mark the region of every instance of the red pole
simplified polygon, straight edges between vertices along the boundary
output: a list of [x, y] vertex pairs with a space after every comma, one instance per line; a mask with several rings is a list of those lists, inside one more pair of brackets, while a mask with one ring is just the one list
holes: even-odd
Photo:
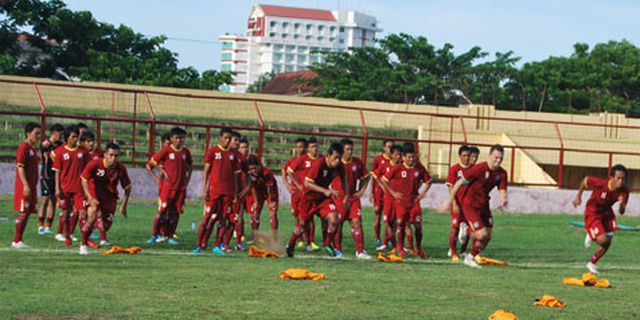
[[559, 156], [558, 181], [557, 179], [558, 188], [562, 188], [563, 182], [563, 173], [564, 151], [564, 143], [562, 135], [560, 131], [559, 125], [556, 122], [555, 127], [558, 136], [560, 145]]
[[101, 139], [101, 120], [102, 119], [98, 118], [96, 120], [96, 133], [97, 149], [101, 149], [102, 140]]
[[258, 150], [258, 154], [257, 156], [260, 161], [262, 161], [262, 157], [264, 141], [264, 125], [261, 113], [260, 108], [256, 100], [253, 100], [254, 103], [254, 107], [258, 118], [259, 124], [259, 133]]
[[612, 167], [613, 161], [613, 155], [610, 151], [608, 159], [608, 171], [607, 176], [610, 176], [611, 174]]
[[511, 159], [510, 172], [510, 183], [513, 183], [514, 181], [514, 176], [515, 158], [516, 153], [515, 151], [515, 147], [512, 147]]
[[133, 117], [132, 140], [132, 146], [131, 163], [134, 167], [135, 166], [135, 162], [136, 144], [136, 126], [137, 106], [137, 93], [134, 93]]
[[148, 157], [152, 157], [155, 152], [154, 147], [155, 147], [154, 143], [155, 139], [155, 130], [156, 120], [155, 116], [149, 96], [147, 92], [145, 92], [145, 97], [150, 115], [151, 116], [151, 120], [149, 132], [149, 144]]
[[46, 107], [43, 100], [37, 84], [34, 81], [33, 86], [41, 111], [40, 122], [42, 134], [41, 137], [41, 141], [44, 141], [46, 138]]
[[362, 126], [363, 130], [363, 134], [362, 153], [362, 161], [365, 165], [366, 166], [367, 159], [368, 139], [368, 134], [364, 114], [362, 109], [359, 109], [359, 112]]

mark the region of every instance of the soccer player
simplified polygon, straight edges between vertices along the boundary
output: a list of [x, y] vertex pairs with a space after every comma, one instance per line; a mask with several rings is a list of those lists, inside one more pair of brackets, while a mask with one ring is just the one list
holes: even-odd
[[294, 217], [297, 219], [297, 213], [296, 209], [299, 202], [300, 196], [300, 190], [296, 186], [292, 180], [293, 178], [289, 176], [288, 169], [294, 162], [296, 158], [306, 153], [307, 145], [307, 140], [304, 138], [299, 138], [295, 140], [294, 156], [287, 161], [282, 169], [281, 174], [283, 183], [285, 187], [290, 193], [290, 203], [292, 215]]
[[[462, 200], [461, 196], [458, 196], [459, 199], [458, 208], [460, 211], [459, 217], [461, 220], [459, 224], [458, 242], [460, 243], [461, 249], [461, 255], [466, 251], [470, 236], [470, 231], [468, 227], [468, 223], [466, 222], [462, 213]], [[480, 149], [475, 146], [469, 146], [469, 159], [467, 169], [473, 167], [477, 162], [480, 153]], [[464, 194], [466, 186], [463, 185], [458, 193], [458, 195]]]
[[78, 147], [78, 142], [79, 132], [78, 128], [74, 126], [66, 127], [65, 134], [65, 140], [66, 144], [54, 150], [54, 158], [53, 169], [55, 172], [56, 196], [58, 200], [58, 205], [65, 217], [63, 227], [65, 240], [65, 245], [71, 245], [72, 241], [72, 235], [79, 218], [86, 216], [86, 201], [82, 187], [80, 176], [90, 157], [86, 149]]
[[[344, 181], [344, 170], [340, 162], [343, 153], [343, 149], [341, 145], [337, 143], [332, 143], [329, 148], [325, 156], [321, 156], [317, 160], [312, 162], [311, 167], [306, 173], [304, 179], [304, 195], [300, 203], [298, 221], [290, 238], [286, 247], [286, 252], [289, 257], [293, 257], [296, 242], [309, 227], [309, 221], [313, 219], [313, 215], [317, 213], [327, 222], [327, 227], [326, 236], [323, 241], [324, 251], [331, 256], [335, 256], [335, 251], [331, 245], [334, 241], [334, 238], [338, 223], [338, 213], [335, 203], [340, 196], [339, 192], [330, 188], [331, 183], [337, 177]], [[343, 199], [349, 199], [350, 195], [345, 187], [346, 192]]]
[[[289, 178], [299, 193], [298, 207], [300, 205], [304, 196], [305, 190], [304, 186], [306, 174], [310, 170], [312, 163], [318, 159], [318, 143], [316, 138], [312, 137], [307, 140], [306, 153], [296, 158], [287, 168], [287, 174], [286, 178]], [[315, 251], [320, 248], [314, 243], [315, 228], [315, 224], [312, 217], [307, 221], [308, 225], [305, 234], [307, 241], [307, 251]], [[296, 208], [296, 209], [299, 216], [300, 208]]]
[[477, 164], [463, 172], [463, 176], [454, 185], [448, 199], [439, 209], [440, 212], [444, 212], [450, 208], [452, 202], [462, 186], [465, 185], [462, 196], [462, 212], [472, 231], [472, 236], [474, 240], [472, 250], [469, 255], [465, 255], [464, 264], [472, 267], [481, 268], [476, 262], [475, 258], [487, 245], [491, 239], [492, 233], [493, 221], [489, 203], [490, 198], [489, 194], [493, 188], [498, 187], [500, 195], [500, 207], [505, 207], [507, 204], [507, 173], [504, 169], [500, 167], [504, 156], [504, 149], [500, 144], [491, 146], [488, 161]]
[[101, 158], [104, 156], [104, 152], [100, 149], [95, 141], [95, 135], [90, 131], [86, 131], [80, 135], [79, 139], [80, 143], [80, 146], [84, 148], [88, 151], [90, 155], [90, 159], [93, 160]]
[[273, 241], [277, 240], [278, 219], [277, 215], [279, 196], [277, 182], [272, 171], [262, 165], [256, 157], [248, 157], [248, 178], [251, 191], [245, 196], [247, 209], [250, 216], [251, 225], [254, 237], [260, 226], [260, 215], [265, 202], [267, 202], [270, 215], [271, 236]]
[[[412, 143], [405, 143], [403, 146], [402, 164], [394, 166], [382, 177], [381, 181], [387, 191], [394, 199], [393, 203], [396, 217], [396, 233], [397, 239], [396, 246], [396, 250], [401, 257], [406, 254], [404, 247], [404, 239], [407, 227], [410, 223], [415, 228], [416, 254], [423, 259], [427, 258], [421, 246], [422, 236], [422, 214], [420, 206], [420, 202], [425, 196], [430, 187], [431, 178], [427, 170], [419, 162], [416, 158], [416, 154]], [[425, 187], [420, 191], [421, 185], [425, 183]]]
[[387, 249], [387, 247], [395, 243], [394, 237], [395, 233], [396, 221], [393, 196], [387, 191], [382, 183], [382, 177], [394, 167], [402, 162], [402, 147], [397, 145], [393, 145], [390, 150], [390, 160], [386, 161], [385, 164], [381, 164], [375, 171], [372, 171], [372, 176], [375, 180], [375, 182], [382, 191], [383, 195], [382, 215], [385, 226], [385, 233], [384, 240], [380, 245], [376, 247], [376, 251], [383, 251]]
[[479, 148], [475, 146], [470, 146], [469, 149], [470, 152], [469, 157], [469, 165], [470, 167], [475, 165], [477, 162], [480, 152]]
[[[159, 224], [160, 233], [160, 237], [155, 242], [162, 242], [166, 240], [166, 236], [167, 232], [165, 230], [170, 229], [167, 225], [166, 216], [164, 215], [160, 216], [159, 211], [160, 211], [161, 201], [160, 195], [162, 194], [162, 187], [164, 183], [164, 175], [160, 174], [156, 174], [153, 170], [154, 166], [151, 162], [151, 157], [145, 167], [148, 173], [152, 178], [158, 187], [158, 195], [157, 199], [158, 205], [158, 210], [154, 219], [154, 224], [157, 223]], [[163, 149], [171, 144], [170, 136], [171, 135], [167, 132], [161, 135], [162, 147]]]
[[580, 186], [576, 197], [573, 201], [573, 205], [577, 207], [581, 204], [583, 191], [590, 188], [592, 191], [584, 212], [585, 226], [587, 233], [585, 240], [585, 247], [589, 248], [594, 240], [598, 246], [591, 259], [586, 266], [590, 273], [599, 274], [595, 264], [605, 255], [611, 244], [614, 233], [617, 229], [616, 218], [612, 207], [616, 202], [620, 202], [618, 211], [621, 216], [625, 213], [629, 195], [629, 189], [625, 186], [628, 176], [628, 172], [625, 166], [619, 164], [612, 166], [610, 177], [605, 179], [589, 176], [585, 177]]
[[131, 190], [131, 182], [124, 164], [118, 161], [120, 149], [118, 145], [114, 143], [109, 143], [106, 147], [106, 151], [103, 158], [97, 158], [88, 163], [81, 175], [83, 190], [89, 204], [87, 219], [85, 223], [81, 228], [82, 232], [82, 242], [79, 250], [79, 254], [84, 255], [88, 254], [88, 249], [89, 237], [96, 223], [104, 225], [100, 228], [106, 232], [110, 229], [116, 209], [118, 196], [118, 192], [117, 187], [119, 183], [125, 191], [125, 195], [120, 206], [120, 212], [126, 219], [127, 213], [127, 205]]
[[[247, 162], [247, 158], [249, 155], [249, 147], [248, 142], [245, 138], [246, 143], [242, 144], [242, 135], [237, 131], [232, 129], [232, 136], [230, 146], [231, 151], [234, 155], [234, 159], [238, 162], [238, 165], [241, 171], [237, 177], [238, 181], [238, 188], [237, 199], [232, 204], [232, 212], [228, 219], [228, 227], [220, 248], [226, 252], [231, 254], [230, 241], [234, 234], [236, 235], [236, 245], [235, 249], [238, 251], [248, 251], [243, 243], [244, 233], [244, 221], [243, 213], [246, 209], [244, 205], [245, 203], [245, 197], [250, 190], [248, 185], [244, 183], [248, 169]], [[242, 146], [242, 153], [240, 150]]]
[[156, 167], [164, 178], [161, 196], [160, 194], [161, 202], [154, 223], [152, 236], [146, 242], [152, 244], [158, 241], [160, 230], [160, 220], [164, 217], [167, 222], [166, 235], [168, 244], [175, 245], [179, 244], [173, 237], [177, 228], [179, 217], [183, 212], [183, 208], [186, 196], [187, 186], [191, 177], [193, 166], [193, 161], [189, 149], [184, 146], [186, 131], [179, 127], [174, 127], [169, 131], [171, 143], [152, 156], [151, 163], [151, 168]]
[[88, 126], [84, 123], [83, 122], [79, 122], [76, 126], [78, 130], [79, 134], [78, 133], [79, 137], [83, 135], [85, 132], [90, 131]]
[[[451, 224], [449, 238], [449, 250], [446, 255], [454, 262], [459, 261], [457, 250], [457, 240], [460, 230], [460, 224], [464, 222], [462, 216], [464, 216], [460, 213], [461, 199], [458, 194], [452, 203], [450, 208], [451, 220]], [[458, 163], [450, 167], [445, 184], [451, 193], [452, 186], [463, 176], [463, 171], [469, 167], [470, 149], [469, 145], [463, 145], [458, 148], [459, 161]], [[466, 249], [466, 245], [461, 247], [461, 253], [463, 253]]]
[[37, 191], [39, 158], [38, 154], [37, 145], [40, 140], [41, 130], [40, 125], [36, 123], [28, 123], [24, 130], [26, 138], [18, 147], [16, 154], [16, 174], [14, 192], [14, 209], [17, 213], [17, 217], [15, 223], [15, 230], [14, 239], [11, 245], [13, 248], [20, 249], [29, 247], [21, 241], [25, 230], [29, 215], [36, 212], [37, 206]]
[[55, 212], [55, 174], [52, 168], [53, 163], [52, 152], [62, 144], [62, 136], [64, 132], [64, 127], [59, 124], [55, 124], [50, 127], [50, 137], [41, 143], [40, 150], [42, 164], [40, 174], [40, 191], [41, 189], [40, 206], [38, 212], [38, 234], [40, 235], [52, 233], [51, 227]]
[[345, 200], [345, 191], [343, 190], [342, 181], [336, 177], [332, 184], [332, 188], [339, 191], [342, 195], [335, 202], [339, 212], [339, 220], [335, 237], [334, 246], [336, 253], [336, 257], [342, 257], [342, 231], [343, 225], [346, 220], [350, 220], [351, 232], [356, 248], [356, 257], [359, 259], [371, 259], [364, 249], [364, 237], [361, 218], [361, 198], [369, 182], [371, 175], [368, 173], [364, 164], [359, 158], [353, 156], [354, 142], [349, 139], [342, 139], [340, 142], [344, 151], [341, 160], [342, 165], [344, 169], [344, 178], [345, 186], [351, 196]]
[[[376, 239], [376, 247], [382, 246], [380, 235], [381, 219], [384, 203], [384, 193], [379, 184], [377, 182], [372, 184], [372, 196], [374, 208], [374, 228]], [[394, 144], [393, 140], [383, 140], [383, 153], [373, 158], [371, 173], [377, 172], [378, 168], [386, 166], [391, 159], [391, 149]], [[376, 179], [374, 173], [373, 177]]]
[[212, 250], [213, 253], [220, 254], [225, 254], [224, 249], [219, 247], [223, 242], [223, 238], [227, 229], [231, 226], [227, 223], [232, 211], [233, 202], [237, 200], [239, 186], [238, 184], [241, 171], [239, 164], [236, 158], [236, 153], [231, 150], [230, 146], [232, 138], [232, 129], [224, 127], [219, 131], [219, 144], [213, 148], [209, 148], [205, 156], [202, 188], [202, 195], [205, 202], [203, 216], [199, 226], [196, 246], [193, 250], [193, 254], [198, 254], [206, 248], [209, 236], [212, 232], [216, 221], [219, 224], [216, 242]]

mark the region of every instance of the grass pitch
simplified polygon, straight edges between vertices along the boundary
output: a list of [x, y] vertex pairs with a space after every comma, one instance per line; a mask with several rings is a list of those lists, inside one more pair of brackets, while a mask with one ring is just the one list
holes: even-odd
[[[400, 265], [356, 260], [349, 230], [345, 227], [345, 258], [340, 260], [329, 259], [322, 253], [309, 253], [299, 249], [296, 258], [266, 259], [247, 258], [245, 253], [235, 253], [222, 257], [214, 256], [208, 251], [198, 256], [191, 255], [190, 251], [195, 242], [195, 232], [191, 228], [191, 223], [199, 221], [202, 203], [189, 200], [178, 230], [180, 245], [173, 247], [166, 244], [147, 245], [145, 241], [150, 234], [155, 205], [153, 201], [132, 201], [128, 220], [118, 216], [110, 233], [113, 244], [123, 246], [140, 245], [143, 251], [138, 255], [99, 255], [94, 249], [89, 256], [77, 256], [78, 244], [67, 249], [50, 235], [38, 236], [36, 216], [31, 216], [24, 240], [32, 248], [24, 251], [9, 250], [14, 228], [11, 198], [0, 197], [0, 216], [10, 217], [9, 221], [0, 223], [0, 319], [156, 319], [231, 318], [386, 319], [390, 318], [451, 319], [485, 319], [496, 309], [511, 310], [522, 319], [640, 319], [640, 248], [640, 232], [618, 232], [609, 253], [598, 263], [603, 277], [611, 281], [613, 289], [570, 287], [562, 284], [563, 276], [580, 277], [593, 250], [583, 248], [584, 230], [566, 224], [571, 220], [580, 220], [581, 216], [557, 215], [496, 214], [494, 239], [483, 255], [509, 262], [510, 267], [487, 266], [479, 270], [448, 262], [446, 255], [448, 239], [449, 217], [426, 209], [424, 225], [426, 232], [424, 246], [429, 257], [425, 261], [413, 258]], [[278, 279], [278, 273], [289, 268], [303, 268], [327, 274], [327, 281], [284, 281]], [[550, 294], [567, 303], [565, 309], [550, 309], [530, 306], [542, 294]], [[293, 221], [286, 206], [281, 206], [279, 217], [281, 221], [280, 236], [283, 240], [292, 231]], [[371, 210], [364, 209], [367, 252], [375, 254]], [[621, 224], [640, 225], [640, 218], [619, 218]], [[268, 214], [263, 212], [263, 231], [268, 227]]]

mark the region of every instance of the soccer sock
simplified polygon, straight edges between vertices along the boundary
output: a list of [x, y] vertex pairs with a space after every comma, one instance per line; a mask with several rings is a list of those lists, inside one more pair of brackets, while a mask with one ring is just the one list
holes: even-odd
[[105, 227], [104, 222], [102, 218], [99, 218], [96, 223], [97, 228], [99, 232], [100, 240], [102, 241], [106, 241], [107, 239]]
[[334, 239], [337, 230], [335, 226], [327, 223], [326, 234], [326, 235], [323, 241], [323, 246], [330, 246]]
[[376, 214], [374, 217], [374, 229], [377, 242], [378, 241], [380, 240], [381, 226], [381, 216], [380, 214]]
[[240, 243], [243, 241], [244, 231], [244, 220], [241, 214], [239, 214], [236, 222], [234, 228], [236, 235], [236, 243]]
[[43, 217], [39, 217], [38, 220], [38, 227], [43, 227], [44, 225], [45, 218]]
[[179, 222], [180, 214], [176, 212], [171, 212], [168, 221], [169, 230], [166, 232], [168, 232], [166, 236], [169, 238], [173, 238], [177, 229]]
[[15, 223], [15, 227], [14, 242], [19, 242], [23, 239], [22, 238], [28, 219], [28, 214], [20, 213], [17, 217]]
[[273, 230], [277, 230], [279, 225], [279, 223], [277, 215], [275, 212], [271, 212], [273, 213], [270, 213], [270, 221], [271, 229]]
[[486, 245], [484, 242], [480, 241], [474, 240], [471, 252], [471, 256], [475, 257], [477, 255], [484, 249]]
[[399, 253], [403, 251], [404, 249], [404, 238], [405, 234], [404, 225], [400, 224], [402, 225], [398, 225], [396, 231], [396, 237], [397, 239], [396, 248], [398, 252]]
[[208, 225], [209, 223], [211, 218], [211, 214], [209, 213], [205, 213], [205, 214], [202, 218], [198, 228], [197, 239], [196, 247], [197, 246], [202, 248], [207, 247], [204, 245], [205, 235], [207, 233]]
[[227, 228], [224, 230], [226, 231], [224, 235], [223, 244], [226, 246], [224, 247], [229, 247], [231, 238], [232, 238], [235, 229], [235, 225], [237, 224], [233, 224], [230, 222], [227, 223]]
[[361, 226], [355, 226], [357, 227], [351, 229], [352, 236], [356, 247], [356, 251], [357, 253], [361, 253], [365, 250], [363, 245], [364, 241], [364, 237]]
[[409, 250], [414, 250], [413, 233], [410, 227], [409, 226], [406, 230], [405, 228], [405, 233], [408, 245]]
[[601, 258], [604, 256], [608, 249], [608, 247], [601, 246], [599, 245], [591, 259], [592, 264], [596, 264], [599, 260]]
[[66, 217], [65, 218], [64, 228], [64, 232], [66, 240], [70, 242], [71, 240], [71, 213], [65, 213]]
[[227, 232], [228, 225], [228, 221], [227, 220], [223, 218], [218, 225], [217, 233], [216, 237], [216, 241], [214, 246], [216, 247], [220, 246], [223, 242], [225, 236]]
[[421, 249], [422, 239], [423, 237], [422, 226], [417, 224], [414, 226], [415, 232], [415, 237], [416, 245], [416, 249], [420, 250]]
[[460, 254], [465, 253], [467, 250], [467, 248], [470, 236], [460, 245]]
[[328, 225], [326, 221], [327, 220], [322, 220], [321, 223], [322, 238], [322, 242], [324, 243], [328, 235], [327, 236], [328, 230]]
[[307, 245], [312, 245], [310, 244], [314, 242], [315, 232], [315, 223], [313, 217], [312, 217], [308, 223], [308, 227], [306, 231], [307, 243]]
[[79, 219], [79, 214], [75, 212], [74, 211], [71, 215], [70, 226], [70, 232], [71, 234], [75, 233], [75, 230], [77, 226]]
[[45, 227], [47, 228], [51, 228], [52, 224], [53, 218], [46, 218]]
[[342, 225], [341, 223], [337, 225], [337, 229], [335, 233], [334, 240], [334, 248], [337, 250], [342, 251], [342, 246], [341, 248], [342, 242], [343, 233], [342, 230]]
[[[458, 230], [454, 228], [452, 228], [450, 229], [449, 240], [449, 247], [451, 251], [452, 256], [457, 256], [456, 242], [457, 240]], [[463, 252], [462, 250], [461, 248], [461, 252]]]
[[160, 222], [162, 214], [163, 213], [157, 212], [154, 218], [152, 236], [157, 237], [160, 231], [161, 224]]
[[61, 212], [59, 216], [59, 222], [57, 232], [57, 234], [63, 234], [64, 232], [64, 228], [66, 224], [66, 216], [64, 212]]
[[88, 243], [89, 238], [91, 234], [92, 230], [91, 226], [89, 224], [85, 223], [85, 224], [81, 226], [82, 239], [81, 242], [82, 245], [87, 245]]

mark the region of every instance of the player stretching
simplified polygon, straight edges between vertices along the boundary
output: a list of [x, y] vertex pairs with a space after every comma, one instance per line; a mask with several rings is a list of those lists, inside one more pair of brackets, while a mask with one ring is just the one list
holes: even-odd
[[13, 248], [20, 249], [29, 247], [21, 241], [30, 213], [36, 213], [37, 205], [37, 195], [38, 171], [39, 159], [37, 145], [40, 140], [41, 130], [40, 126], [36, 123], [28, 123], [25, 127], [25, 134], [26, 138], [18, 147], [16, 154], [16, 174], [14, 192], [14, 209], [18, 214], [15, 223], [15, 230], [14, 239], [11, 245]]
[[[397, 165], [393, 167], [382, 177], [381, 181], [388, 193], [393, 197], [396, 220], [396, 237], [397, 235], [396, 250], [400, 256], [405, 256], [404, 242], [407, 226], [413, 225], [415, 229], [416, 251], [417, 255], [423, 259], [427, 258], [421, 246], [422, 236], [422, 214], [420, 206], [420, 202], [425, 196], [430, 187], [430, 183], [431, 179], [426, 169], [416, 159], [414, 147], [410, 142], [403, 146], [403, 161], [401, 165]], [[425, 188], [420, 192], [420, 188], [424, 182]]]
[[[455, 196], [455, 200], [451, 204], [450, 212], [451, 216], [451, 225], [449, 237], [449, 250], [446, 255], [454, 262], [459, 261], [457, 250], [457, 240], [460, 230], [460, 224], [465, 222], [460, 211], [461, 204], [462, 202], [460, 197], [461, 193]], [[469, 167], [470, 149], [468, 145], [463, 145], [458, 148], [459, 159], [458, 163], [450, 167], [445, 184], [448, 188], [450, 193], [454, 184], [463, 176], [463, 172]], [[466, 245], [461, 247], [461, 255], [466, 249]]]
[[118, 145], [114, 143], [109, 143], [106, 147], [106, 152], [103, 153], [103, 158], [97, 158], [88, 163], [81, 175], [83, 190], [89, 205], [87, 219], [85, 223], [81, 228], [82, 232], [82, 243], [79, 249], [79, 254], [84, 255], [88, 254], [88, 248], [89, 238], [96, 223], [104, 225], [98, 227], [106, 232], [110, 229], [116, 209], [118, 196], [118, 183], [126, 191], [120, 207], [120, 213], [126, 218], [127, 214], [126, 210], [131, 191], [131, 183], [125, 166], [118, 160], [120, 149]]
[[186, 132], [183, 128], [175, 127], [170, 130], [170, 137], [171, 143], [152, 156], [150, 162], [151, 170], [155, 166], [164, 178], [161, 195], [160, 196], [161, 202], [154, 221], [152, 235], [146, 242], [152, 244], [158, 241], [160, 230], [160, 222], [163, 217], [167, 222], [166, 234], [168, 243], [172, 245], [177, 245], [178, 243], [173, 237], [178, 225], [179, 217], [183, 212], [183, 208], [186, 196], [187, 188], [192, 172], [193, 162], [189, 149], [183, 146]]
[[255, 236], [260, 226], [260, 215], [265, 202], [267, 202], [270, 215], [271, 236], [273, 241], [277, 240], [278, 219], [277, 215], [279, 196], [277, 182], [272, 171], [262, 165], [256, 157], [249, 157], [248, 162], [248, 178], [250, 181], [251, 192], [246, 195], [246, 206], [250, 217], [252, 232], [255, 242]]
[[585, 177], [580, 186], [577, 195], [573, 202], [574, 207], [578, 207], [581, 203], [582, 194], [585, 189], [591, 189], [592, 191], [584, 212], [585, 226], [587, 233], [585, 240], [585, 246], [588, 248], [594, 240], [599, 245], [591, 259], [586, 266], [591, 273], [598, 274], [596, 266], [597, 261], [604, 256], [611, 244], [614, 233], [617, 229], [616, 222], [616, 218], [612, 207], [616, 202], [620, 202], [618, 213], [622, 216], [625, 212], [629, 196], [629, 190], [625, 184], [627, 180], [628, 173], [626, 168], [622, 164], [617, 164], [611, 168], [611, 173], [609, 179], [602, 179], [590, 176]]
[[53, 169], [55, 172], [56, 196], [58, 200], [58, 204], [64, 215], [64, 224], [63, 228], [65, 236], [65, 245], [71, 245], [73, 231], [78, 220], [79, 216], [85, 217], [86, 213], [86, 201], [82, 187], [80, 176], [84, 168], [90, 157], [86, 149], [78, 147], [78, 141], [79, 131], [77, 127], [72, 126], [65, 129], [65, 140], [66, 144], [57, 148], [54, 152], [54, 160]]
[[465, 185], [462, 196], [462, 212], [472, 231], [472, 236], [474, 240], [471, 254], [465, 256], [464, 263], [469, 266], [480, 268], [480, 265], [476, 264], [475, 258], [487, 245], [491, 239], [492, 233], [493, 221], [489, 203], [490, 198], [489, 194], [494, 187], [498, 187], [500, 195], [500, 207], [505, 207], [507, 204], [507, 174], [505, 170], [500, 167], [504, 154], [504, 150], [501, 145], [497, 144], [490, 147], [489, 160], [478, 164], [470, 168], [463, 172], [463, 176], [455, 183], [448, 199], [439, 209], [440, 212], [444, 212], [449, 209], [461, 187]]
[[38, 212], [38, 234], [40, 235], [52, 233], [51, 228], [52, 223], [55, 213], [55, 205], [56, 201], [55, 194], [55, 174], [52, 168], [53, 162], [52, 151], [62, 144], [62, 136], [64, 132], [64, 127], [59, 124], [54, 124], [50, 129], [50, 137], [42, 142], [40, 149], [42, 164], [40, 174], [40, 191], [41, 189], [40, 206]]
[[[384, 210], [383, 208], [384, 204], [384, 193], [379, 184], [377, 183], [373, 183], [372, 188], [372, 197], [374, 208], [374, 228], [376, 239], [376, 247], [380, 247], [382, 243], [380, 236], [381, 221], [381, 217]], [[391, 160], [391, 149], [394, 144], [394, 142], [390, 140], [383, 140], [383, 153], [373, 158], [371, 173], [375, 173], [381, 167], [385, 167]]]
[[[304, 178], [304, 195], [300, 203], [298, 221], [290, 238], [286, 247], [286, 252], [289, 257], [293, 257], [296, 242], [309, 227], [309, 223], [313, 218], [314, 214], [319, 213], [320, 217], [327, 223], [327, 231], [323, 243], [325, 252], [331, 256], [335, 256], [335, 251], [331, 245], [334, 241], [334, 237], [338, 223], [338, 215], [337, 208], [334, 202], [341, 195], [335, 190], [330, 189], [330, 185], [337, 176], [344, 181], [344, 170], [340, 163], [343, 152], [342, 146], [337, 143], [332, 143], [329, 148], [325, 156], [322, 156], [312, 163], [311, 167], [307, 172]], [[351, 197], [346, 190], [345, 199]]]

